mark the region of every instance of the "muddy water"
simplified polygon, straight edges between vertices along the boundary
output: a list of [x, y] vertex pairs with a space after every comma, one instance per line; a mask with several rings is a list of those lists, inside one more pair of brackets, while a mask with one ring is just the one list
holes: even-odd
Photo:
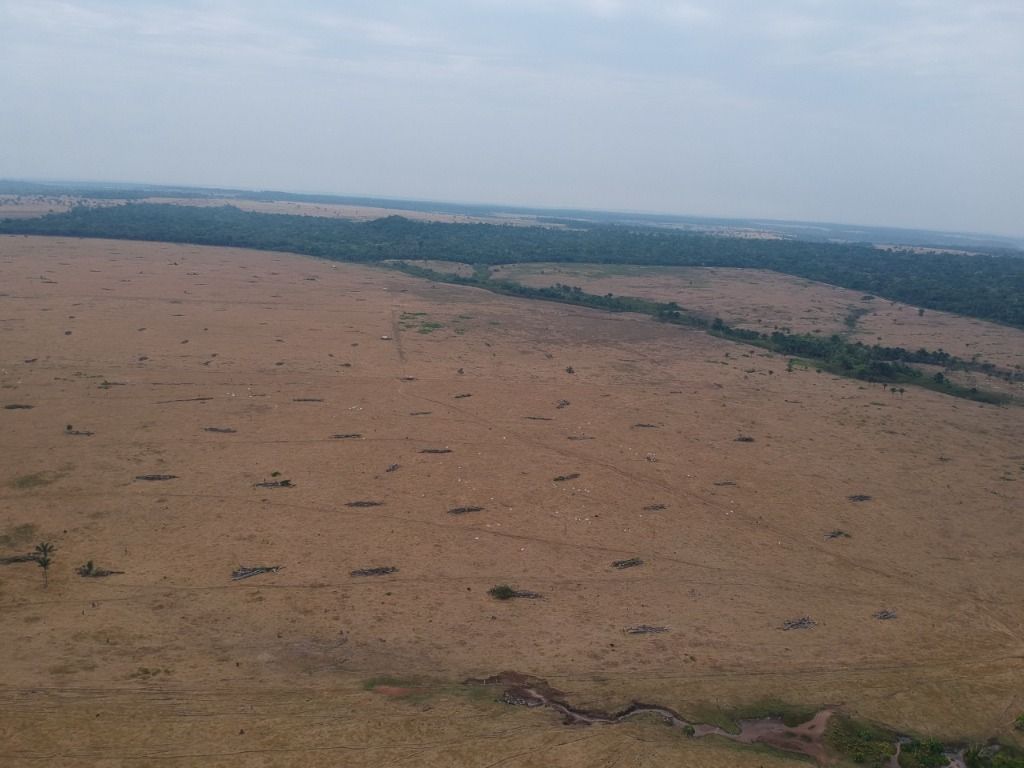
[[[787, 726], [780, 717], [765, 717], [738, 721], [739, 733], [730, 733], [715, 725], [690, 722], [670, 708], [654, 704], [635, 702], [617, 712], [604, 712], [579, 709], [567, 703], [564, 693], [552, 687], [542, 679], [516, 672], [504, 672], [488, 678], [467, 680], [466, 684], [497, 686], [505, 688], [501, 698], [506, 704], [536, 708], [548, 708], [560, 713], [568, 725], [616, 724], [641, 714], [653, 714], [663, 719], [667, 725], [683, 729], [695, 738], [716, 736], [743, 744], [761, 744], [785, 752], [800, 754], [811, 758], [821, 765], [832, 765], [840, 758], [825, 746], [825, 732], [830, 719], [836, 711], [831, 708], [824, 708], [807, 721], [795, 726]], [[962, 754], [949, 755], [949, 768], [963, 768]], [[899, 768], [898, 758], [900, 744], [896, 744], [896, 752], [890, 762], [890, 768]]]

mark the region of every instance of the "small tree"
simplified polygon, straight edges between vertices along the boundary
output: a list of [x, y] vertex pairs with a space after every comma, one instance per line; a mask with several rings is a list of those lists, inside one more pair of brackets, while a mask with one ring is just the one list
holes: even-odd
[[51, 555], [55, 551], [55, 547], [51, 543], [43, 542], [35, 546], [35, 557], [36, 561], [43, 570], [44, 574], [44, 589], [48, 588], [48, 571], [52, 561]]

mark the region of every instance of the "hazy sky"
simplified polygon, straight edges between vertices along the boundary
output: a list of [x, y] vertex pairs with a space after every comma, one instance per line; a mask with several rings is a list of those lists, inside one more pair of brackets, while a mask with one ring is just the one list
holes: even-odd
[[137, 181], [696, 214], [821, 220], [1024, 234], [1024, 0], [422, 0], [415, 2], [220, 0], [0, 0], [0, 177]]

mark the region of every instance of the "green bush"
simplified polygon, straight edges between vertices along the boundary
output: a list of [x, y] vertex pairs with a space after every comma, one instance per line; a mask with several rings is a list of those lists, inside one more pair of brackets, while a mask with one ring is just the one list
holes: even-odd
[[830, 721], [827, 729], [825, 739], [828, 746], [858, 764], [876, 768], [887, 768], [891, 757], [895, 752], [895, 736], [880, 729], [853, 721], [847, 718], [834, 716]]
[[508, 600], [517, 596], [517, 591], [508, 585], [497, 585], [488, 590], [488, 594], [492, 597], [499, 600]]
[[929, 739], [922, 741], [915, 741], [902, 745], [899, 757], [899, 765], [903, 768], [945, 768], [950, 762], [945, 755], [943, 745], [934, 739]]
[[966, 750], [964, 757], [964, 762], [967, 768], [1024, 768], [1024, 754], [1014, 749], [996, 745], [988, 746], [973, 746]]

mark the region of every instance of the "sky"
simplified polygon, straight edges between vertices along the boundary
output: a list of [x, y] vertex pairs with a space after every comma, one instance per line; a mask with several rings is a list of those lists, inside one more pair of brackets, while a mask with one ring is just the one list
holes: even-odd
[[714, 216], [807, 220], [1024, 235], [1024, 0], [421, 0], [417, 2], [338, 0], [0, 0], [0, 178], [125, 181]]

